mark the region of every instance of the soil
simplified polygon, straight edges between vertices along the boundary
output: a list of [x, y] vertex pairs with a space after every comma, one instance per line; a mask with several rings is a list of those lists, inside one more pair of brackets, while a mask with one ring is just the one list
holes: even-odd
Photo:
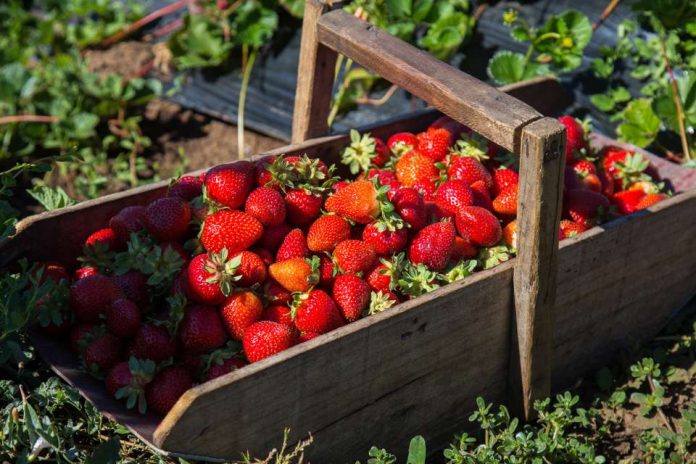
[[117, 73], [128, 79], [142, 76], [146, 70], [151, 67], [155, 55], [151, 44], [134, 41], [120, 42], [105, 50], [87, 50], [85, 53], [85, 58], [91, 71], [101, 73]]

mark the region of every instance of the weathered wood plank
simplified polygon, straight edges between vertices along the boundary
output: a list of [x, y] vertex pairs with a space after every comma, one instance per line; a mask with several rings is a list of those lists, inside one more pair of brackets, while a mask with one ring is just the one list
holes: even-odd
[[518, 153], [521, 127], [542, 116], [533, 108], [456, 69], [427, 53], [401, 41], [388, 33], [341, 10], [336, 10], [320, 16], [316, 23], [319, 41], [431, 104], [454, 119], [463, 123], [508, 150]]
[[329, 9], [324, 0], [306, 0], [305, 4], [302, 34], [298, 67], [298, 78], [293, 112], [292, 143], [298, 143], [314, 137], [322, 136], [328, 133], [328, 118], [332, 94], [337, 56], [336, 52], [321, 44], [317, 38], [316, 23], [319, 17]]
[[523, 128], [520, 157], [520, 181], [517, 218], [518, 230], [518, 253], [514, 276], [516, 354], [512, 357], [519, 362], [511, 362], [511, 375], [512, 403], [527, 420], [533, 418], [533, 402], [550, 394], [553, 321], [553, 313], [556, 285], [558, 232], [561, 210], [564, 162], [565, 132], [564, 126], [554, 119], [546, 118], [532, 123]]

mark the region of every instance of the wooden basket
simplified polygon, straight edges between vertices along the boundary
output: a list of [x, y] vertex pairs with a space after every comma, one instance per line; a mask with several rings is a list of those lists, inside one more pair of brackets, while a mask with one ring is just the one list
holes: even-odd
[[[107, 395], [101, 383], [79, 371], [76, 358], [65, 345], [34, 333], [34, 342], [45, 361], [105, 414], [122, 423], [150, 445], [167, 453], [198, 459], [235, 459], [246, 449], [260, 456], [281, 443], [285, 427], [291, 428], [291, 440], [298, 440], [310, 433], [316, 438], [309, 457], [314, 462], [351, 462], [363, 458], [372, 443], [403, 453], [411, 436], [421, 433], [434, 448], [448, 443], [454, 432], [464, 430], [477, 395], [492, 401], [515, 401], [527, 415], [532, 401], [562, 387], [605, 362], [611, 354], [652, 337], [696, 290], [696, 250], [692, 245], [696, 221], [696, 176], [691, 172], [646, 153], [659, 170], [682, 193], [648, 209], [587, 231], [558, 245], [564, 133], [561, 125], [514, 97], [490, 87], [342, 11], [325, 12], [322, 3], [309, 0], [306, 5], [293, 138], [297, 143], [259, 156], [305, 153], [335, 163], [340, 149], [349, 141], [345, 134], [302, 141], [326, 132], [325, 120], [337, 51], [401, 86], [510, 151], [520, 154], [519, 257], [381, 313], [361, 320], [189, 390], [164, 419], [152, 415], [138, 416]], [[84, 239], [124, 206], [145, 204], [165, 194], [167, 183], [161, 182], [22, 220], [14, 236], [0, 243], [0, 268], [22, 257], [74, 264]], [[532, 103], [542, 102], [549, 111], [559, 100], [558, 86], [546, 79], [508, 88], [508, 92]], [[381, 138], [399, 131], [421, 131], [441, 113], [431, 110], [365, 130]]]

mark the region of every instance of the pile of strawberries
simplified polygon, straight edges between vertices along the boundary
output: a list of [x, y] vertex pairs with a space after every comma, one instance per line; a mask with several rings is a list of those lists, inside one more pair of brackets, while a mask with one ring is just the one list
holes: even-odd
[[[509, 259], [515, 252], [518, 179], [515, 158], [449, 118], [441, 118], [420, 134], [397, 133], [385, 141], [353, 131], [341, 158], [353, 181], [335, 176], [338, 167], [304, 156], [283, 156], [257, 162], [241, 161], [214, 167], [199, 177], [185, 176], [172, 183], [166, 196], [143, 206], [125, 207], [86, 240], [82, 265], [70, 277], [62, 265], [46, 262], [36, 275], [39, 282], [58, 282], [54, 300], [43, 304], [52, 314], [39, 318], [44, 331], [67, 340], [87, 370], [104, 380], [107, 392], [134, 408], [165, 414], [187, 389], [372, 314]], [[640, 155], [611, 147], [594, 154], [585, 137], [585, 129], [572, 118], [563, 117], [568, 133], [564, 218], [559, 234], [564, 239], [615, 215], [627, 214], [666, 198], [652, 166]]]

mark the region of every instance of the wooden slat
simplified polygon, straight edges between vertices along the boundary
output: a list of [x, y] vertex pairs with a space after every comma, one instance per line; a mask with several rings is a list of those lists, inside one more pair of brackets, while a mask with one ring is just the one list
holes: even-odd
[[303, 25], [297, 76], [297, 86], [293, 112], [292, 143], [298, 143], [316, 137], [328, 134], [328, 118], [334, 80], [335, 67], [337, 56], [336, 52], [323, 45], [317, 40], [316, 25], [317, 20], [328, 8], [323, 0], [305, 0]]
[[563, 183], [565, 127], [554, 119], [546, 118], [530, 124], [523, 129], [520, 157], [520, 181], [517, 218], [518, 228], [518, 252], [514, 278], [517, 351], [513, 359], [519, 361], [511, 363], [512, 402], [527, 420], [532, 419], [534, 401], [548, 396], [550, 392], [553, 321], [553, 313], [556, 284], [558, 237]]
[[529, 106], [501, 92], [477, 79], [396, 38], [388, 33], [341, 10], [336, 10], [320, 16], [316, 25], [319, 41], [431, 104], [454, 119], [461, 122], [506, 149], [518, 153], [521, 128], [532, 121], [541, 118], [540, 114]]

